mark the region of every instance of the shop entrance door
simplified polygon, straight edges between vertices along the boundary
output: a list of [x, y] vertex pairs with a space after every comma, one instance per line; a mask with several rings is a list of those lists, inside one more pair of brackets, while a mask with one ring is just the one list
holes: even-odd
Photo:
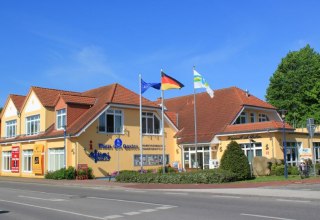
[[195, 153], [191, 152], [190, 154], [191, 158], [192, 168], [198, 168], [203, 169], [203, 152], [197, 152], [197, 164], [195, 158]]

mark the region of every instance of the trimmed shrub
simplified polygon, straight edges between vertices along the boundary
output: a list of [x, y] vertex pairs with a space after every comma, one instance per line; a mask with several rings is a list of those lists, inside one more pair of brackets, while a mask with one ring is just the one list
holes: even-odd
[[236, 174], [238, 180], [242, 180], [249, 179], [251, 178], [250, 167], [248, 160], [238, 143], [234, 141], [231, 141], [228, 145], [221, 159], [221, 161], [220, 165], [221, 169], [230, 171]]
[[[165, 166], [165, 173], [175, 173], [178, 171], [170, 166]], [[163, 173], [163, 167], [161, 167], [158, 169], [158, 173], [161, 174]]]
[[120, 175], [116, 176], [116, 181], [119, 182], [142, 183], [159, 183], [170, 184], [168, 183], [175, 184], [194, 184], [196, 183], [201, 184], [216, 183], [220, 183], [236, 181], [237, 177], [234, 173], [220, 169], [216, 169], [212, 170], [202, 170], [197, 172], [187, 173], [168, 173], [164, 174], [154, 173], [140, 173], [136, 171], [120, 171]]
[[288, 175], [300, 175], [299, 168], [296, 166], [288, 166]]
[[64, 168], [59, 169], [61, 170], [53, 171], [49, 171], [46, 175], [45, 173], [45, 178], [48, 179], [53, 179], [57, 180], [66, 179], [66, 169]]
[[93, 173], [93, 169], [90, 167], [88, 167], [88, 172], [87, 170], [88, 174], [88, 179], [95, 179], [95, 177]]
[[69, 166], [67, 170], [65, 171], [65, 175], [66, 179], [67, 179], [71, 180], [76, 178], [76, 172], [74, 167], [70, 166]]
[[282, 164], [280, 165], [276, 165], [275, 170], [275, 174], [276, 176], [280, 176], [284, 175], [285, 166]]

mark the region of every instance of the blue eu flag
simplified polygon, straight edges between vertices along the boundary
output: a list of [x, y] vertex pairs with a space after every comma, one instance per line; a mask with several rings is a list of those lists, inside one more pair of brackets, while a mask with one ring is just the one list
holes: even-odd
[[148, 89], [151, 87], [155, 89], [160, 90], [161, 86], [161, 83], [148, 83], [144, 82], [141, 78], [141, 94], [142, 94]]

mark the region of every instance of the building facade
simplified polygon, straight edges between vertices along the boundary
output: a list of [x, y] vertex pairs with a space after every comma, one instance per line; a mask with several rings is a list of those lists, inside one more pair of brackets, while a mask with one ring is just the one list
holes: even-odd
[[[142, 98], [142, 146], [140, 146], [140, 126], [139, 95], [118, 84], [114, 84], [82, 92], [75, 92], [35, 87], [31, 87], [29, 92], [26, 96], [16, 95], [9, 96], [1, 114], [0, 165], [0, 175], [5, 176], [34, 177], [43, 178], [45, 173], [69, 166], [78, 167], [84, 165], [92, 167], [95, 177], [102, 177], [119, 170], [141, 170], [141, 151], [143, 169], [157, 169], [165, 163], [177, 168], [192, 169], [196, 168], [207, 169], [218, 167], [221, 158], [228, 144], [233, 140], [238, 141], [250, 164], [255, 156], [261, 156], [280, 159], [284, 158], [284, 143], [286, 143], [286, 160], [289, 165], [297, 165], [301, 159], [310, 159], [320, 162], [320, 140], [319, 129], [311, 140], [306, 129], [294, 129], [288, 124], [283, 122], [281, 116], [273, 106], [238, 88], [232, 87], [215, 91], [215, 95], [212, 99], [205, 93], [179, 97], [163, 100], [166, 109], [164, 128], [161, 127], [161, 109], [158, 103]], [[165, 137], [165, 158], [163, 158], [163, 150], [162, 139], [163, 133]], [[194, 106], [196, 102], [196, 127], [194, 121]], [[197, 131], [195, 136], [195, 127]]]

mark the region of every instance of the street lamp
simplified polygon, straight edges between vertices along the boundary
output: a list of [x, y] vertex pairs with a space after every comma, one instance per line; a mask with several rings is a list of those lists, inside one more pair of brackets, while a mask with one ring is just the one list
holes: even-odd
[[66, 125], [63, 126], [64, 134], [64, 157], [65, 155], [64, 160], [64, 167], [67, 168], [66, 165], [67, 167], [67, 157], [66, 142]]
[[285, 115], [287, 112], [288, 111], [283, 109], [278, 111], [282, 114], [281, 115], [283, 127], [283, 143], [284, 159], [284, 167], [285, 165], [284, 175], [287, 180], [288, 177], [287, 160], [286, 156], [287, 158], [287, 148], [286, 150], [287, 146], [286, 142], [285, 127]]

